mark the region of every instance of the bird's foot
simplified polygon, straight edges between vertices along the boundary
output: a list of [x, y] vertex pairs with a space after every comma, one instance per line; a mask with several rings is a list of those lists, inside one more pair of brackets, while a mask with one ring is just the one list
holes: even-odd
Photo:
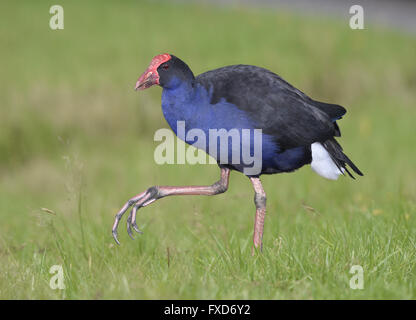
[[116, 243], [120, 245], [118, 238], [118, 233], [117, 231], [118, 225], [122, 217], [127, 210], [132, 207], [129, 215], [127, 219], [127, 232], [130, 237], [134, 240], [132, 229], [141, 234], [143, 233], [138, 227], [136, 223], [136, 218], [138, 209], [142, 207], [146, 206], [158, 199], [158, 187], [152, 187], [141, 193], [127, 201], [126, 203], [115, 216], [115, 221], [113, 225], [112, 232], [113, 237]]

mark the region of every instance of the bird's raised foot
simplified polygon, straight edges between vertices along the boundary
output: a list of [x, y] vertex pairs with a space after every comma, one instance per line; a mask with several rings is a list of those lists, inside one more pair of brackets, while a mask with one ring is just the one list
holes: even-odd
[[112, 232], [113, 237], [116, 243], [120, 245], [118, 238], [117, 228], [120, 221], [125, 212], [132, 206], [129, 216], [127, 220], [127, 232], [131, 239], [135, 239], [133, 235], [132, 229], [140, 234], [144, 233], [137, 227], [136, 220], [137, 210], [144, 206], [145, 206], [158, 199], [157, 198], [158, 192], [156, 187], [151, 187], [144, 192], [128, 200], [124, 206], [120, 210], [115, 217], [115, 221], [113, 225]]

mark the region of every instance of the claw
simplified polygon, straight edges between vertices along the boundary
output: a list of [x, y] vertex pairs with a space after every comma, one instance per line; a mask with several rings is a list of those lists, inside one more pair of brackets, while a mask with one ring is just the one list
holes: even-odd
[[117, 244], [120, 245], [120, 243], [118, 239], [117, 232], [116, 230], [113, 230], [112, 233], [114, 239]]
[[132, 222], [132, 226], [135, 231], [140, 234], [144, 234], [143, 233], [138, 227], [135, 221], [133, 224]]

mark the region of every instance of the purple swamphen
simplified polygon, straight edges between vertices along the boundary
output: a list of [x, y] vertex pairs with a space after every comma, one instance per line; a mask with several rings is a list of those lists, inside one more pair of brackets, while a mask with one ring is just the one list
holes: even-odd
[[[253, 242], [255, 248], [261, 249], [266, 208], [266, 194], [258, 177], [262, 174], [271, 174], [293, 171], [307, 164], [311, 164], [312, 169], [323, 177], [334, 180], [340, 175], [346, 173], [353, 178], [348, 166], [358, 175], [364, 175], [343, 152], [342, 148], [334, 138], [340, 136], [340, 130], [336, 122], [347, 112], [342, 106], [315, 101], [269, 70], [251, 65], [232, 65], [206, 72], [196, 77], [186, 63], [171, 54], [162, 54], [154, 57], [146, 71], [141, 75], [136, 84], [136, 90], [146, 89], [156, 84], [162, 87], [162, 108], [164, 116], [173, 131], [178, 135], [177, 123], [181, 120], [184, 124], [186, 133], [193, 129], [199, 129], [207, 133], [212, 129], [229, 131], [234, 130], [241, 134], [246, 129], [261, 129], [261, 150], [260, 157], [261, 165], [257, 172], [246, 173], [250, 164], [239, 157], [229, 162], [234, 146], [228, 145], [224, 162], [218, 154], [218, 143], [202, 143], [186, 136], [180, 138], [213, 156], [217, 161], [221, 171], [220, 180], [209, 186], [154, 186], [130, 199], [118, 212], [112, 230], [113, 236], [118, 245], [117, 228], [120, 220], [125, 212], [132, 207], [127, 223], [128, 234], [132, 237], [132, 228], [141, 234], [136, 223], [137, 210], [148, 205], [161, 198], [174, 195], [215, 195], [225, 192], [228, 188], [230, 171], [235, 170], [243, 173], [250, 179], [255, 191], [254, 201], [256, 208]], [[253, 137], [246, 135], [239, 143], [253, 143]], [[250, 144], [250, 152], [253, 153], [253, 148]]]

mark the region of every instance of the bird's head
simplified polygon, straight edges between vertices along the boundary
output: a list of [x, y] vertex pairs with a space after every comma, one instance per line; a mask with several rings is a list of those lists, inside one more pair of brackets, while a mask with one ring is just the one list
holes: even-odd
[[136, 83], [135, 90], [144, 90], [156, 84], [161, 86], [164, 88], [172, 88], [174, 87], [183, 81], [192, 80], [194, 79], [194, 75], [188, 66], [178, 58], [172, 55], [166, 53], [155, 56], [146, 70], [138, 79]]

